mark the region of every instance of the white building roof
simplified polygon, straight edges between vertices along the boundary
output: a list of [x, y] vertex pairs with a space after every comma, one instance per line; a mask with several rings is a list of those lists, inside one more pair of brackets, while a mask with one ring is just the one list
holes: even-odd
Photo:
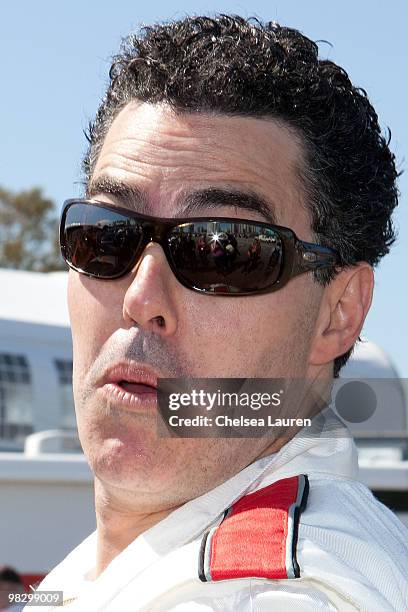
[[4, 269], [0, 269], [0, 285], [1, 289], [0, 310], [0, 319], [28, 322], [60, 326], [69, 326], [69, 320], [67, 304], [67, 286], [68, 272], [59, 272], [43, 273], [27, 271]]
[[374, 343], [363, 337], [361, 342], [357, 342], [351, 359], [347, 363], [340, 372], [340, 378], [399, 378], [397, 369], [390, 358], [384, 350]]

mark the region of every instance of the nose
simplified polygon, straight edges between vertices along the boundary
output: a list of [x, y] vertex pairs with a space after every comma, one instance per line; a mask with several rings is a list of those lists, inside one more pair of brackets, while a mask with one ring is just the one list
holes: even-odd
[[148, 243], [136, 267], [131, 273], [131, 281], [126, 291], [123, 304], [123, 317], [126, 323], [130, 325], [136, 324], [149, 331], [155, 331], [164, 336], [171, 336], [176, 332], [178, 323], [178, 304], [177, 293], [183, 290], [182, 286], [178, 284], [168, 264], [161, 246], [156, 243]]

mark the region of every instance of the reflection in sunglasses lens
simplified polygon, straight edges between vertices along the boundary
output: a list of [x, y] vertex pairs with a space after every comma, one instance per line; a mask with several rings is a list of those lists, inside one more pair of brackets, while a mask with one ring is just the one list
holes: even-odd
[[175, 267], [184, 281], [199, 289], [216, 293], [238, 293], [244, 291], [249, 292], [259, 290], [271, 285], [279, 278], [282, 260], [282, 243], [280, 237], [274, 230], [252, 223], [237, 223], [232, 220], [228, 222], [207, 221], [184, 224], [174, 229], [169, 240], [170, 247]]
[[121, 274], [131, 263], [142, 237], [142, 229], [137, 220], [125, 216], [103, 208], [78, 204], [73, 204], [68, 210], [65, 223], [65, 242], [67, 246], [67, 259], [77, 268], [87, 273], [103, 277], [111, 277]]

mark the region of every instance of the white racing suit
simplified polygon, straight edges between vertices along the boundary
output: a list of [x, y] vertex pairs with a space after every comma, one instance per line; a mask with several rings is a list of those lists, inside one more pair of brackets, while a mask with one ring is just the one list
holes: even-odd
[[[322, 414], [324, 431], [314, 436], [300, 432], [278, 452], [255, 462], [218, 487], [180, 507], [135, 540], [117, 556], [95, 581], [87, 579], [96, 564], [96, 532], [90, 535], [43, 580], [38, 590], [62, 590], [67, 610], [74, 612], [165, 612], [222, 612], [308, 612], [325, 611], [408, 612], [408, 531], [392, 512], [377, 500], [365, 485], [358, 481], [357, 450], [348, 430], [329, 407]], [[52, 608], [26, 607], [26, 610]]]

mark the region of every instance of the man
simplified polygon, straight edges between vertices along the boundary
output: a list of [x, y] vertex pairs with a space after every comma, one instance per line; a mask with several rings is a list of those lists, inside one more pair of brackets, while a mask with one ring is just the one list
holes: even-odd
[[[128, 38], [112, 66], [108, 91], [89, 130], [90, 147], [84, 163], [87, 178], [86, 199], [67, 202], [61, 220], [61, 250], [70, 267], [68, 296], [74, 349], [74, 393], [80, 439], [94, 474], [97, 530], [46, 577], [40, 589], [63, 589], [65, 604], [71, 610], [407, 610], [408, 532], [357, 478], [357, 448], [329, 406], [324, 411], [323, 436], [302, 436], [302, 430], [285, 437], [159, 437], [156, 384], [160, 378], [244, 378], [325, 381], [337, 377], [358, 338], [372, 300], [374, 267], [395, 239], [390, 217], [397, 202], [395, 163], [365, 92], [352, 86], [345, 71], [328, 60], [318, 60], [316, 44], [295, 30], [229, 16], [191, 18], [150, 28]], [[241, 255], [228, 275], [217, 269], [211, 257], [194, 270], [177, 258], [176, 247], [185, 234], [217, 236], [233, 232]], [[249, 245], [262, 234], [272, 238], [262, 246], [262, 265], [246, 275], [244, 263]], [[76, 255], [91, 234], [94, 238], [92, 252]]]

